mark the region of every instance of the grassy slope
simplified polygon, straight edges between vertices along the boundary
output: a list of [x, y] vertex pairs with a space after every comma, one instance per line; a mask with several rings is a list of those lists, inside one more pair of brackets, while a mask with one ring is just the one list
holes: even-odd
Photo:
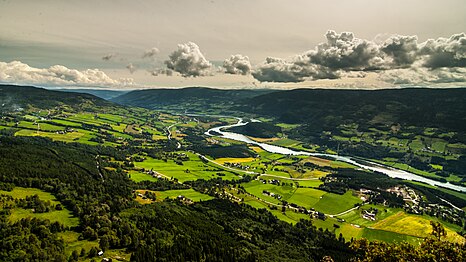
[[[80, 220], [76, 217], [74, 217], [70, 211], [64, 208], [63, 210], [54, 210], [49, 212], [43, 213], [33, 213], [32, 210], [28, 210], [20, 208], [13, 208], [9, 217], [10, 221], [17, 221], [23, 218], [29, 217], [33, 217], [43, 219], [48, 219], [52, 222], [58, 221], [66, 226], [73, 227], [78, 226]], [[53, 206], [61, 203], [51, 194], [38, 189], [32, 188], [28, 188], [16, 187], [11, 191], [0, 191], [0, 194], [10, 195], [14, 198], [19, 199], [23, 199], [29, 196], [38, 195], [41, 200], [46, 201], [50, 201]]]

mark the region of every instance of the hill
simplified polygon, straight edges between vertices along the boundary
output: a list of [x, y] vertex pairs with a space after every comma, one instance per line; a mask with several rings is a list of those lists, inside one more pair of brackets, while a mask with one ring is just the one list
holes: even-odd
[[111, 101], [121, 104], [126, 105], [138, 106], [150, 109], [169, 109], [179, 111], [186, 111], [184, 110], [197, 111], [220, 110], [231, 107], [238, 101], [274, 92], [271, 90], [258, 89], [260, 90], [240, 89], [230, 90], [206, 88], [200, 87], [187, 87], [189, 88], [175, 89], [161, 89], [139, 90], [133, 91], [115, 98], [111, 99]]
[[66, 105], [70, 107], [92, 110], [98, 107], [119, 106], [115, 104], [90, 94], [77, 93], [63, 92], [50, 90], [29, 86], [0, 85], [0, 105], [3, 110], [20, 110], [29, 106], [32, 106], [41, 109], [49, 109], [57, 106]]
[[402, 125], [443, 128], [458, 131], [466, 131], [466, 89], [442, 89], [410, 88], [408, 89], [366, 90], [335, 90], [313, 89], [300, 89], [264, 94], [245, 101], [240, 110], [248, 112], [271, 116], [287, 123], [305, 123], [317, 130], [323, 130], [334, 127], [340, 124], [350, 124], [355, 123], [362, 126], [373, 125], [390, 125], [397, 122]]
[[243, 134], [254, 137], [263, 138], [271, 138], [276, 137], [278, 133], [282, 131], [280, 127], [274, 125], [269, 123], [257, 122], [251, 122], [247, 124], [247, 125], [234, 127], [229, 129], [231, 131]]
[[115, 90], [95, 89], [56, 89], [56, 91], [69, 92], [80, 93], [84, 93], [93, 95], [104, 99], [107, 100], [120, 96], [129, 92], [130, 91], [124, 90]]

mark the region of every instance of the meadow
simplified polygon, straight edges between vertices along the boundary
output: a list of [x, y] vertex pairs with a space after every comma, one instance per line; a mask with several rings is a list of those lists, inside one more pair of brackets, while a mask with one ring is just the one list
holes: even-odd
[[181, 165], [177, 164], [174, 160], [170, 159], [166, 161], [147, 157], [147, 159], [142, 162], [134, 162], [136, 168], [143, 168], [146, 170], [152, 170], [162, 174], [167, 177], [171, 178], [172, 177], [181, 182], [192, 181], [199, 179], [208, 179], [220, 177], [225, 180], [229, 180], [238, 179], [238, 176], [229, 171], [211, 163], [205, 163], [195, 154], [186, 151], [180, 153], [185, 153], [189, 157], [189, 161], [183, 161]]
[[[23, 218], [32, 217], [43, 219], [47, 219], [53, 222], [59, 222], [68, 227], [75, 227], [79, 225], [79, 219], [73, 216], [72, 212], [64, 208], [61, 210], [54, 210], [54, 209], [49, 212], [41, 213], [34, 213], [32, 210], [20, 208], [13, 208], [9, 216], [9, 220], [14, 222], [19, 220]], [[53, 195], [47, 192], [38, 189], [32, 188], [28, 188], [16, 187], [11, 191], [0, 191], [0, 194], [9, 195], [16, 199], [24, 199], [29, 196], [38, 195], [39, 199], [45, 201], [49, 201], [54, 206], [60, 203]]]
[[[135, 191], [139, 194], [145, 194], [146, 192], [150, 192], [155, 194], [156, 196], [156, 201], [160, 202], [168, 198], [171, 199], [175, 199], [179, 197], [180, 196], [182, 196], [195, 202], [203, 201], [207, 201], [213, 199], [213, 197], [206, 194], [201, 193], [190, 188], [190, 189], [168, 190], [164, 191], [142, 190], [137, 190]], [[149, 199], [144, 199], [137, 195], [136, 199], [139, 203], [144, 204], [149, 204], [153, 202]]]

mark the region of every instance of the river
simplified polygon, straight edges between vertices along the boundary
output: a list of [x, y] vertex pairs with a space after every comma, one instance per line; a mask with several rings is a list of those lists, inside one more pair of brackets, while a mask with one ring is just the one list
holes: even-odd
[[234, 127], [249, 124], [241, 118], [236, 118], [239, 120], [236, 124], [221, 126], [209, 129], [205, 134], [212, 136], [219, 134], [221, 137], [256, 145], [269, 152], [287, 155], [296, 155], [321, 156], [328, 157], [357, 166], [364, 169], [379, 172], [393, 178], [422, 182], [430, 185], [442, 187], [462, 192], [466, 192], [466, 187], [455, 185], [448, 182], [444, 183], [439, 181], [434, 180], [405, 171], [386, 166], [376, 163], [368, 161], [361, 162], [355, 161], [353, 157], [319, 153], [315, 153], [303, 151], [299, 151], [284, 147], [254, 141], [246, 136], [241, 134], [227, 131], [222, 131]]

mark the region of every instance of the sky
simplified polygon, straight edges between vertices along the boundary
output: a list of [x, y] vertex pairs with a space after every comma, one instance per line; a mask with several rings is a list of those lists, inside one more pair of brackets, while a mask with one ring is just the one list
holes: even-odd
[[68, 1], [36, 0], [0, 0], [0, 82], [55, 87], [123, 88], [128, 89], [166, 87], [203, 86], [223, 88], [288, 88], [311, 87], [340, 88], [379, 88], [413, 86], [450, 87], [466, 86], [466, 0], [391, 0], [387, 1], [367, 0], [314, 1], [310, 0], [237, 0], [233, 1], [221, 0], [131, 0]]

